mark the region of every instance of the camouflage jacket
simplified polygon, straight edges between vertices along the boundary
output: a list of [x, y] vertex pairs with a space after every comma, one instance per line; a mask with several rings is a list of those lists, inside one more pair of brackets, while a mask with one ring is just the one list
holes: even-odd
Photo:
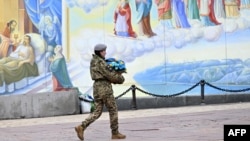
[[118, 84], [122, 84], [124, 81], [125, 80], [122, 74], [118, 73], [113, 70], [111, 70], [109, 69], [107, 64], [106, 61], [102, 58], [98, 56], [93, 54], [93, 57], [91, 61], [90, 68], [90, 72], [92, 80], [99, 81], [97, 80], [103, 81], [107, 81], [111, 83]]

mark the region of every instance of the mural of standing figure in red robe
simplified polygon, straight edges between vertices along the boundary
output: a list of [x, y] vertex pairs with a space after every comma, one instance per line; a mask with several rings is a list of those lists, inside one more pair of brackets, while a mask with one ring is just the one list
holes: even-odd
[[11, 44], [12, 45], [14, 44], [14, 40], [12, 39], [11, 38], [17, 24], [18, 23], [14, 20], [12, 20], [8, 22], [4, 30], [0, 35], [0, 58], [6, 57], [8, 56], [8, 52]]
[[118, 36], [131, 37], [137, 38], [135, 37], [137, 36], [136, 34], [133, 30], [131, 22], [131, 9], [128, 0], [121, 0], [119, 1], [114, 14], [114, 21], [115, 23], [114, 34]]

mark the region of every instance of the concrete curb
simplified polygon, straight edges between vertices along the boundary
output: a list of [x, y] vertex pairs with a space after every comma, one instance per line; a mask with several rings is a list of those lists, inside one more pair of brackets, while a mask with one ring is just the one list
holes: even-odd
[[64, 91], [49, 93], [50, 92], [44, 93], [29, 94], [15, 95], [4, 95], [0, 96], [0, 119], [6, 119], [27, 118], [32, 118], [43, 117], [54, 116], [65, 115], [76, 114], [80, 113], [79, 101], [78, 96], [78, 91], [76, 90], [72, 90], [68, 91]]

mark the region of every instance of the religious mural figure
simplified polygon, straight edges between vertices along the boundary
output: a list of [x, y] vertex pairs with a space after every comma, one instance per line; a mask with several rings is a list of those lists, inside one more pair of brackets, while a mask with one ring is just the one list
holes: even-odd
[[250, 0], [241, 0], [240, 3], [240, 9], [249, 9], [250, 7]]
[[240, 0], [225, 0], [225, 7], [226, 17], [229, 18], [234, 18], [239, 17], [240, 13], [239, 8], [240, 4]]
[[198, 0], [198, 5], [200, 13], [201, 21], [204, 27], [205, 26], [211, 26], [220, 24], [217, 20], [214, 13], [214, 1], [212, 0]]
[[210, 0], [209, 9], [209, 17], [211, 21], [212, 22], [216, 25], [222, 24], [218, 22], [216, 16], [215, 15], [214, 4], [215, 6], [215, 1], [218, 1], [216, 0]]
[[172, 15], [171, 4], [171, 0], [155, 0], [156, 6], [157, 4], [158, 15], [158, 19], [160, 22], [164, 27], [173, 28], [172, 21]]
[[187, 7], [187, 14], [189, 19], [196, 19], [200, 20], [199, 10], [197, 2], [197, 0], [188, 0]]
[[11, 45], [14, 45], [15, 40], [13, 40], [13, 34], [17, 25], [17, 22], [14, 20], [10, 20], [6, 25], [5, 29], [4, 30], [0, 35], [0, 58], [7, 57], [9, 49]]
[[179, 28], [190, 28], [191, 26], [188, 21], [187, 17], [186, 12], [185, 4], [183, 0], [174, 0], [172, 5], [173, 7], [173, 12], [175, 20], [176, 27]]
[[224, 0], [215, 0], [214, 3], [214, 10], [215, 16], [217, 19], [221, 18], [225, 18], [226, 17], [225, 10], [225, 5]]
[[59, 45], [58, 45], [54, 48], [54, 52], [55, 54], [51, 57], [49, 59], [51, 63], [50, 66], [50, 72], [51, 70], [53, 77], [52, 75], [53, 85], [53, 90], [56, 91], [68, 90], [73, 87], [71, 80], [69, 76], [67, 68], [66, 61], [62, 53], [62, 47]]
[[61, 29], [62, 23], [62, 1], [60, 0], [38, 0], [30, 1], [25, 0], [24, 2], [27, 13], [28, 14], [30, 19], [32, 22], [37, 28], [41, 34], [48, 44], [54, 47], [59, 44], [62, 44], [62, 33]]
[[37, 65], [35, 61], [35, 56], [33, 48], [30, 43], [31, 43], [32, 38], [28, 35], [25, 35], [23, 41], [24, 42], [19, 45], [18, 45], [16, 50], [15, 51], [10, 53], [10, 55], [1, 59], [0, 60], [0, 86], [2, 86], [4, 84], [8, 85], [8, 84], [19, 81], [20, 80], [26, 77], [34, 76], [38, 76], [39, 74]]
[[49, 15], [43, 15], [41, 18], [41, 19], [39, 23], [39, 29], [42, 37], [47, 41], [48, 45], [50, 45], [54, 47], [58, 44], [62, 43], [61, 42], [61, 35], [58, 34], [61, 34], [61, 28], [58, 18], [55, 16], [53, 17]]
[[139, 26], [139, 35], [150, 37], [157, 35], [153, 32], [153, 31], [151, 27], [150, 18], [150, 13], [152, 6], [152, 0], [135, 0], [136, 4], [137, 18], [137, 22]]
[[129, 37], [133, 37], [135, 38], [137, 36], [135, 32], [133, 30], [131, 22], [131, 11], [130, 6], [128, 0], [120, 0], [117, 5], [114, 15], [115, 28], [114, 31], [115, 35], [120, 36]]

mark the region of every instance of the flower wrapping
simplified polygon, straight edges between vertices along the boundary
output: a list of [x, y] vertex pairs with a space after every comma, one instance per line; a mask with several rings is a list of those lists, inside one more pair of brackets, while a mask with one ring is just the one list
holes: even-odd
[[126, 69], [125, 62], [122, 60], [118, 60], [114, 58], [109, 58], [105, 60], [107, 64], [109, 69], [112, 70], [122, 73], [126, 73]]

